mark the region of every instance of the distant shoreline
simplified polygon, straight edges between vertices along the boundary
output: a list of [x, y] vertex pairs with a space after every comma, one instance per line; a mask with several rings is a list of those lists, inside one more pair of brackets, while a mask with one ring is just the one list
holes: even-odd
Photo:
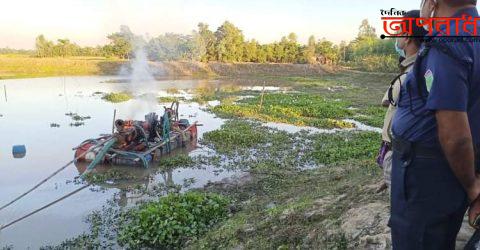
[[[0, 80], [5, 79], [35, 78], [42, 77], [65, 76], [106, 75], [117, 75], [122, 69], [128, 71], [129, 65], [127, 60], [113, 59], [98, 57], [72, 57], [64, 58], [60, 57], [48, 58], [38, 58], [29, 56], [17, 55], [0, 55]], [[334, 69], [320, 64], [290, 64], [268, 63], [227, 63], [213, 62], [207, 63], [184, 61], [176, 61], [172, 62], [150, 62], [149, 64], [152, 71], [156, 76], [174, 77], [192, 77], [199, 78], [222, 77], [233, 77], [280, 76], [319, 76], [329, 73], [334, 72]]]

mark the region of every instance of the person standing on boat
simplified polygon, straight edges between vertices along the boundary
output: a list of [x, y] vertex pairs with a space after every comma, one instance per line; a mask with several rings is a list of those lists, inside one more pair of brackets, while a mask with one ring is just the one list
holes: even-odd
[[[417, 57], [417, 53], [421, 45], [423, 38], [427, 33], [422, 27], [414, 26], [413, 28], [411, 37], [400, 37], [396, 39], [395, 48], [401, 58], [403, 58], [399, 65], [401, 73], [396, 77], [392, 81], [389, 88], [382, 99], [382, 105], [388, 108], [385, 115], [382, 133], [382, 144], [377, 158], [377, 162], [382, 169], [383, 167], [384, 177], [384, 182], [381, 186], [380, 191], [390, 187], [391, 182], [392, 154], [392, 141], [391, 128], [393, 115], [395, 114], [396, 109], [396, 105], [399, 99], [400, 87], [405, 80], [406, 76], [412, 69], [415, 61]], [[420, 18], [420, 10], [413, 10], [406, 13], [403, 17], [410, 18]]]
[[[476, 25], [466, 25], [469, 15], [473, 20], [479, 17], [476, 7], [477, 0], [423, 0], [421, 4], [421, 15], [425, 29], [429, 30], [431, 34], [421, 47], [413, 69], [407, 76], [401, 87], [399, 100], [392, 124], [393, 146], [393, 160], [391, 186], [391, 214], [389, 222], [394, 250], [437, 249], [455, 249], [457, 235], [461, 226], [466, 209], [469, 205], [469, 220], [472, 224], [480, 213], [480, 179], [475, 172], [475, 165], [479, 166], [479, 158], [475, 156], [475, 150], [480, 144], [480, 43], [472, 35]], [[433, 18], [453, 18], [446, 23], [451, 25], [451, 30]], [[457, 41], [459, 36], [463, 37], [461, 41]]]

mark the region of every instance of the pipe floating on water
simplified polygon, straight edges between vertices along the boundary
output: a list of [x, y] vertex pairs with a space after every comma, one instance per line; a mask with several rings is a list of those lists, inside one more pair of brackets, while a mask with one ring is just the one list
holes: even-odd
[[91, 172], [100, 161], [102, 161], [108, 151], [116, 142], [117, 140], [117, 138], [113, 137], [107, 142], [106, 142], [102, 148], [98, 153], [95, 158], [88, 166], [85, 172], [81, 175], [82, 177], [86, 175], [87, 173]]
[[[94, 149], [93, 147], [91, 148], [86, 150], [76, 155], [74, 159], [67, 163], [65, 165], [58, 169], [50, 175], [38, 183], [30, 189], [17, 197], [1, 207], [0, 206], [0, 211], [11, 205], [33, 191], [46, 182], [70, 165], [83, 157], [92, 150]], [[107, 142], [109, 140], [105, 140], [101, 142], [97, 145], [102, 145]]]

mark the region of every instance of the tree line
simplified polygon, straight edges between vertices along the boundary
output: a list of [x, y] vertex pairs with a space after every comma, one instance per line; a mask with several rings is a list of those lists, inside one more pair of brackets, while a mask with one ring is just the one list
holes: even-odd
[[197, 29], [188, 34], [168, 33], [146, 39], [133, 33], [128, 26], [121, 26], [119, 31], [108, 35], [109, 43], [103, 46], [91, 47], [82, 47], [66, 39], [59, 39], [55, 42], [47, 40], [42, 34], [36, 38], [36, 56], [41, 57], [96, 56], [115, 57], [128, 59], [134, 55], [135, 47], [143, 47], [151, 61], [165, 61], [186, 60], [208, 62], [245, 62], [268, 63], [311, 63], [334, 64], [348, 64], [352, 65], [366, 63], [373, 64], [378, 63], [380, 67], [387, 59], [389, 64], [396, 62], [396, 58], [393, 40], [382, 40], [378, 38], [374, 28], [364, 19], [359, 27], [356, 39], [347, 43], [343, 41], [338, 45], [324, 38], [316, 39], [313, 35], [309, 38], [307, 44], [299, 44], [296, 33], [291, 33], [276, 42], [261, 45], [256, 39], [247, 40], [240, 29], [230, 22], [226, 21], [213, 32], [206, 23], [199, 23]]

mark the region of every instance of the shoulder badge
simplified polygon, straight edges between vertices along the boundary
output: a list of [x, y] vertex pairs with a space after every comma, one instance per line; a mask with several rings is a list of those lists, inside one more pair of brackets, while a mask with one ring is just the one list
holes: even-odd
[[425, 77], [426, 87], [428, 92], [430, 92], [430, 90], [432, 86], [434, 79], [434, 77], [432, 71], [429, 69], [428, 69], [425, 74], [424, 77]]

